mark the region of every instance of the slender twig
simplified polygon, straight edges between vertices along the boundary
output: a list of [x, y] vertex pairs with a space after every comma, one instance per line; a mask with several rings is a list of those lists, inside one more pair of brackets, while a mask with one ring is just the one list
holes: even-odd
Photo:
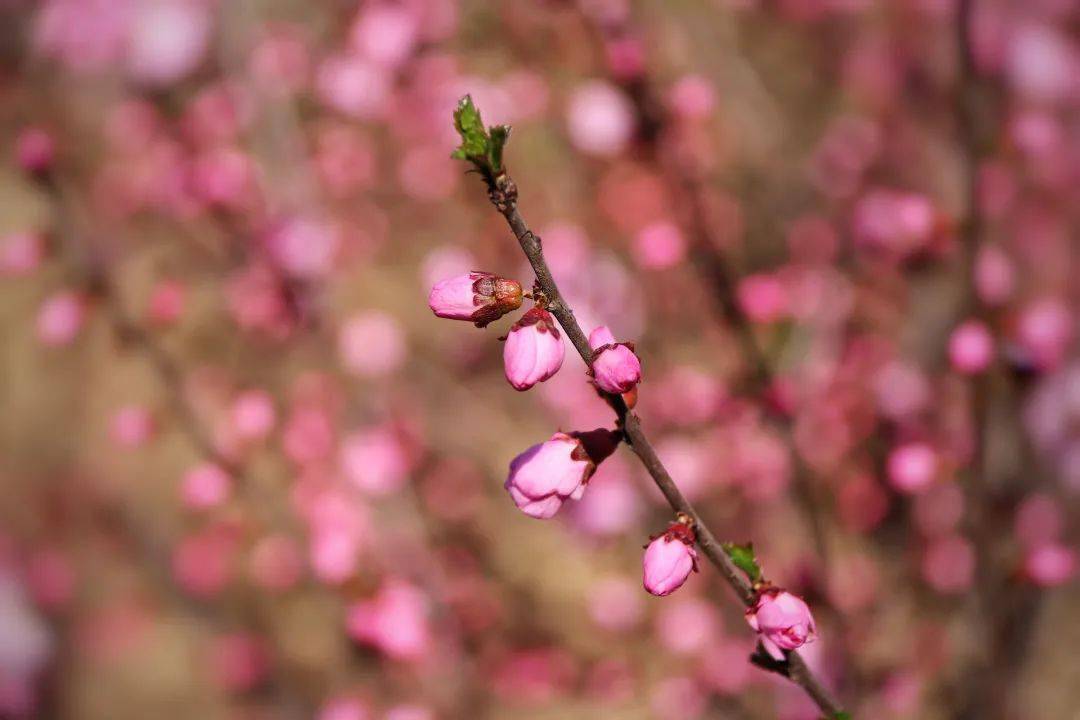
[[[741, 348], [741, 356], [747, 367], [742, 389], [749, 394], [767, 392], [775, 387], [776, 373], [756, 336], [754, 324], [743, 310], [737, 298], [737, 274], [721, 250], [722, 244], [707, 210], [707, 189], [699, 170], [677, 153], [667, 151], [662, 146], [663, 139], [675, 124], [664, 104], [652, 74], [643, 70], [639, 74], [613, 78], [632, 101], [637, 116], [639, 146], [645, 158], [665, 176], [688, 229], [692, 265], [711, 298], [714, 311], [733, 333]], [[803, 458], [796, 444], [790, 417], [773, 415], [770, 421], [791, 453], [795, 498], [807, 520], [817, 555], [823, 564], [828, 564], [829, 552], [824, 513], [816, 493], [815, 474]], [[614, 42], [634, 36], [629, 19], [600, 22], [591, 17], [586, 21], [603, 42]]]
[[[637, 415], [629, 410], [621, 396], [604, 393], [604, 398], [616, 413], [627, 443], [640, 460], [654, 482], [676, 513], [683, 513], [692, 519], [697, 537], [697, 543], [705, 556], [717, 569], [746, 606], [751, 606], [756, 600], [756, 594], [752, 585], [732, 561], [694, 507], [682, 493], [664, 466], [644, 431]], [[559, 290], [544, 256], [541, 239], [531, 231], [518, 210], [516, 184], [506, 172], [485, 178], [492, 203], [505, 219], [519, 243], [535, 274], [537, 284], [546, 298], [548, 309], [556, 318], [587, 367], [591, 363], [592, 353], [587, 337], [579, 325], [571, 308]], [[803, 689], [827, 716], [832, 717], [841, 712], [839, 704], [810, 670], [797, 652], [790, 651], [785, 661], [770, 669], [788, 678]]]

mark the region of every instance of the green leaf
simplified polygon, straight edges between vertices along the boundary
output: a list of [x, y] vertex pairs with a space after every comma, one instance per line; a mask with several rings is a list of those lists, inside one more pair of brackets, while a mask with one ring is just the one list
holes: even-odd
[[852, 715], [847, 712], [838, 712], [831, 716], [831, 720], [852, 720]]
[[489, 128], [490, 138], [488, 149], [488, 155], [491, 166], [494, 172], [498, 173], [502, 171], [503, 163], [503, 151], [510, 134], [510, 126], [506, 125], [498, 125]]
[[465, 95], [459, 102], [454, 112], [454, 124], [461, 138], [461, 144], [452, 154], [453, 159], [466, 159], [475, 162], [482, 162], [488, 155], [489, 139], [483, 125], [479, 109], [475, 106], [470, 95]]
[[756, 582], [762, 578], [762, 572], [754, 554], [752, 543], [743, 544], [729, 543], [723, 543], [722, 547], [731, 559], [733, 563], [747, 575], [751, 582]]

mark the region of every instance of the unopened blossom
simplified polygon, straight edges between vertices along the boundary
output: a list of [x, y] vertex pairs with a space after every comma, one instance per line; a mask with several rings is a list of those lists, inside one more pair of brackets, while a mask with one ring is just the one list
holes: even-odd
[[474, 271], [439, 281], [433, 287], [428, 297], [429, 306], [437, 317], [470, 321], [481, 327], [521, 307], [523, 295], [521, 285], [515, 281], [502, 278], [487, 272]]
[[565, 348], [560, 333], [551, 314], [543, 308], [533, 307], [513, 325], [504, 345], [504, 367], [506, 378], [516, 390], [523, 391], [551, 378], [561, 368], [565, 354]]
[[649, 593], [659, 596], [669, 595], [683, 585], [691, 572], [697, 570], [697, 553], [694, 547], [696, 536], [692, 528], [684, 522], [675, 522], [661, 535], [653, 539], [647, 547], [643, 559], [643, 585]]
[[600, 462], [613, 452], [619, 437], [617, 433], [602, 429], [570, 434], [558, 432], [545, 442], [533, 446], [513, 459], [504, 485], [517, 507], [532, 518], [545, 519], [552, 517], [568, 498], [577, 500], [582, 497], [586, 484]]
[[778, 660], [784, 660], [784, 650], [793, 650], [816, 639], [816, 627], [810, 609], [802, 599], [789, 592], [770, 587], [762, 592], [754, 606], [746, 611], [746, 620], [754, 630], [758, 632], [761, 643], [768, 654]]
[[641, 378], [641, 366], [631, 343], [617, 343], [608, 326], [599, 326], [593, 330], [589, 337], [589, 345], [593, 352], [591, 368], [595, 383], [603, 391], [614, 394], [626, 393], [634, 389]]

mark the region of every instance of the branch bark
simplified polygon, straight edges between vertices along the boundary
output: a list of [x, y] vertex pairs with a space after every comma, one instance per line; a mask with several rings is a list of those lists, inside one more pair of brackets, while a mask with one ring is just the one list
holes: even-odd
[[[682, 493], [664, 466], [642, 427], [639, 417], [629, 410], [621, 396], [604, 393], [604, 398], [613, 409], [624, 432], [626, 442], [640, 461], [675, 513], [684, 513], [693, 520], [698, 545], [705, 556], [717, 569], [745, 606], [751, 606], [756, 600], [756, 593], [750, 582], [734, 564], [698, 512]], [[587, 337], [576, 320], [572, 309], [561, 294], [544, 256], [541, 239], [530, 229], [518, 210], [517, 203], [518, 193], [516, 184], [506, 172], [486, 178], [491, 202], [505, 219], [532, 267], [538, 286], [548, 301], [547, 309], [556, 317], [571, 343], [587, 366], [591, 365], [592, 353]], [[789, 651], [785, 662], [770, 669], [786, 677], [802, 688], [828, 718], [833, 718], [842, 712], [841, 707], [822, 683], [810, 670], [797, 652]]]

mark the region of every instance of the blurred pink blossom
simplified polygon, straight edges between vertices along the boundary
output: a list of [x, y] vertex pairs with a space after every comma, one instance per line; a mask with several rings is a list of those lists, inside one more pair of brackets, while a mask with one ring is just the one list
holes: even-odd
[[215, 507], [227, 501], [231, 494], [232, 480], [227, 472], [218, 465], [211, 463], [204, 463], [193, 468], [186, 472], [182, 479], [181, 492], [181, 498], [188, 507], [194, 509], [206, 509]]
[[383, 377], [397, 370], [406, 359], [407, 343], [405, 333], [398, 320], [389, 314], [374, 309], [354, 314], [341, 325], [338, 337], [338, 352], [343, 368], [361, 377], [374, 378]]
[[957, 594], [965, 592], [971, 585], [974, 579], [976, 558], [973, 546], [969, 541], [958, 535], [946, 535], [929, 543], [924, 552], [921, 567], [922, 577], [933, 589], [944, 594]]
[[740, 279], [737, 288], [737, 298], [742, 311], [754, 322], [766, 323], [778, 321], [787, 315], [789, 302], [786, 287], [776, 275], [757, 274]]
[[1024, 561], [1024, 573], [1034, 583], [1042, 587], [1055, 587], [1066, 583], [1075, 575], [1077, 567], [1077, 551], [1057, 543], [1047, 543], [1034, 547], [1028, 551]]
[[277, 415], [273, 399], [265, 390], [249, 390], [239, 394], [233, 401], [230, 411], [230, 423], [233, 434], [242, 441], [254, 441], [263, 439], [272, 431], [277, 419]]
[[430, 652], [432, 641], [428, 617], [428, 601], [416, 587], [403, 581], [394, 579], [386, 581], [373, 599], [356, 603], [349, 607], [346, 625], [348, 633], [354, 640], [373, 646], [392, 659], [414, 661], [421, 659]]
[[603, 81], [591, 81], [576, 88], [568, 101], [567, 112], [568, 131], [571, 142], [580, 152], [601, 157], [609, 157], [619, 154], [627, 146], [635, 131], [636, 120], [631, 102], [620, 90]]
[[42, 173], [50, 170], [55, 160], [56, 152], [55, 140], [50, 132], [43, 128], [31, 126], [21, 130], [16, 138], [14, 152], [16, 163], [23, 170], [29, 173]]
[[37, 337], [42, 344], [49, 346], [63, 346], [73, 342], [82, 328], [86, 318], [86, 300], [82, 295], [74, 291], [63, 290], [51, 295], [40, 307], [36, 319]]
[[697, 597], [681, 597], [665, 602], [659, 609], [656, 616], [656, 635], [661, 645], [671, 653], [684, 655], [695, 655], [703, 651], [715, 641], [721, 627], [721, 621], [715, 604]]
[[984, 323], [972, 320], [963, 323], [954, 330], [949, 339], [948, 350], [950, 361], [955, 369], [965, 374], [975, 374], [981, 372], [987, 368], [993, 360], [994, 348], [994, 340]]
[[385, 69], [360, 57], [348, 55], [340, 55], [325, 59], [317, 69], [316, 84], [319, 97], [328, 106], [348, 116], [361, 120], [375, 120], [385, 112], [392, 89], [389, 75]]
[[205, 0], [149, 0], [137, 3], [132, 15], [126, 47], [126, 60], [129, 73], [138, 81], [153, 85], [167, 85], [177, 81], [192, 72], [201, 61], [206, 52], [212, 28], [209, 3]]
[[711, 82], [706, 78], [700, 75], [687, 75], [680, 78], [669, 90], [667, 100], [669, 107], [681, 118], [685, 120], [703, 120], [709, 117], [714, 110], [717, 102], [716, 90]]
[[1056, 299], [1044, 299], [1028, 305], [1022, 310], [1017, 322], [1016, 338], [1033, 364], [1040, 370], [1052, 370], [1064, 360], [1067, 348], [1074, 335], [1074, 320], [1065, 305]]
[[651, 691], [650, 704], [654, 717], [660, 720], [695, 720], [703, 716], [707, 706], [707, 696], [699, 684], [689, 677], [678, 676], [664, 679], [654, 684]]
[[684, 260], [686, 252], [685, 241], [677, 225], [666, 220], [645, 226], [635, 237], [633, 249], [635, 258], [639, 266], [645, 269], [658, 270], [670, 268], [679, 264]]
[[214, 639], [211, 646], [210, 665], [214, 680], [225, 690], [236, 693], [248, 691], [260, 683], [267, 675], [270, 669], [268, 653], [261, 639], [256, 635], [241, 632], [223, 635]]
[[235, 534], [231, 528], [217, 525], [213, 525], [195, 534], [184, 537], [174, 549], [172, 559], [172, 571], [174, 579], [181, 588], [190, 595], [201, 598], [210, 598], [221, 592], [231, 578], [234, 553], [236, 546]]
[[372, 720], [373, 716], [367, 704], [358, 698], [345, 696], [331, 698], [323, 704], [318, 713], [316, 720]]
[[350, 433], [342, 439], [340, 461], [342, 469], [350, 481], [364, 492], [376, 496], [391, 494], [400, 490], [406, 482], [411, 463], [409, 456], [398, 435], [391, 427], [375, 427]]
[[1060, 503], [1048, 494], [1033, 494], [1024, 499], [1017, 509], [1014, 526], [1014, 532], [1018, 541], [1028, 547], [1048, 544], [1058, 539], [1064, 526], [1064, 519]]
[[629, 630], [640, 623], [644, 610], [640, 587], [635, 583], [625, 579], [613, 577], [597, 581], [590, 588], [586, 596], [590, 616], [596, 625], [608, 631], [620, 632]]
[[122, 407], [115, 411], [110, 422], [110, 437], [115, 444], [129, 448], [136, 448], [145, 444], [154, 434], [156, 427], [153, 415], [145, 406], [132, 404]]
[[40, 266], [44, 258], [45, 252], [45, 245], [41, 236], [31, 232], [16, 232], [0, 237], [0, 275], [15, 276], [22, 276], [30, 274]]
[[175, 323], [183, 314], [187, 298], [187, 286], [179, 281], [166, 279], [156, 282], [151, 292], [146, 312], [149, 321], [158, 325], [169, 325]]
[[937, 475], [939, 462], [937, 452], [929, 444], [921, 442], [912, 442], [898, 446], [891, 451], [887, 460], [887, 476], [894, 489], [907, 494], [919, 493], [929, 487]]
[[407, 5], [384, 3], [371, 3], [362, 7], [350, 31], [350, 43], [353, 49], [373, 62], [390, 67], [398, 67], [410, 56], [418, 40], [419, 18]]

